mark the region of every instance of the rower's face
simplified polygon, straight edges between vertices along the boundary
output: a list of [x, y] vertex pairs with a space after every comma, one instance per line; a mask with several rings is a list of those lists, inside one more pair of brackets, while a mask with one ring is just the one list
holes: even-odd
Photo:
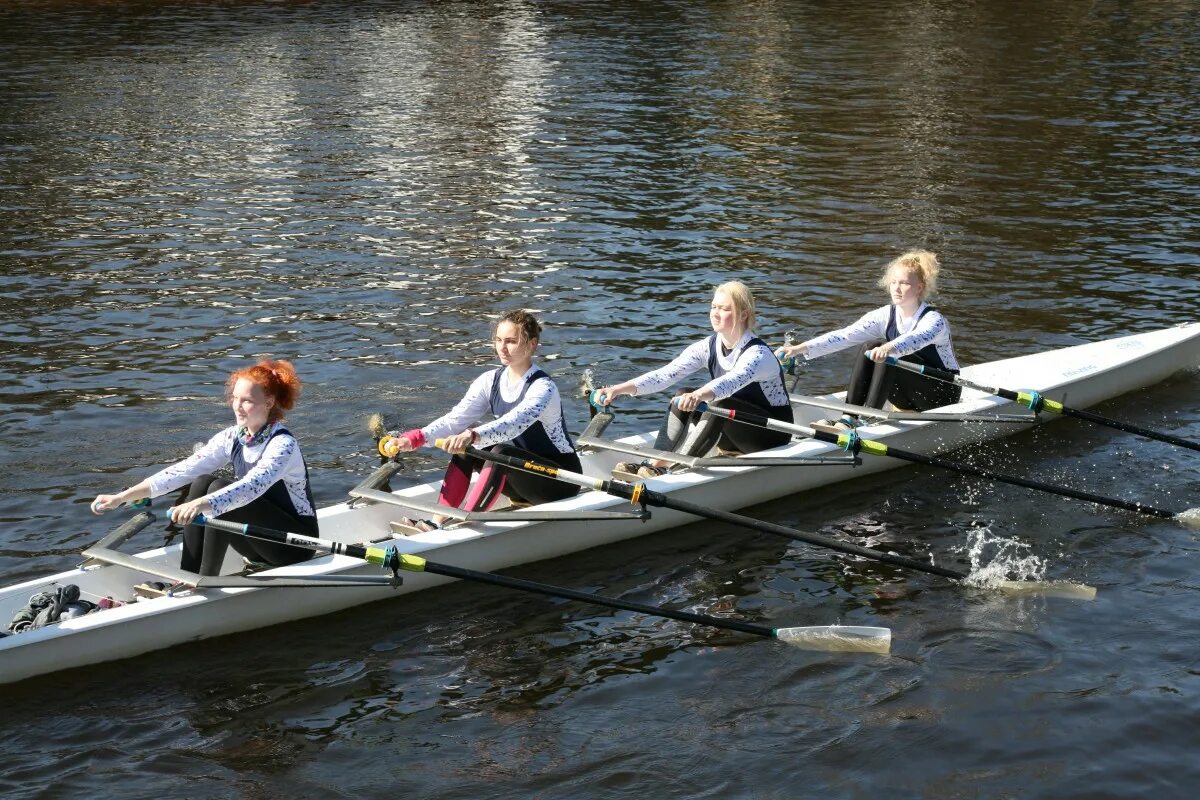
[[521, 331], [517, 325], [511, 322], [505, 321], [497, 327], [493, 341], [496, 353], [501, 363], [506, 366], [513, 364], [522, 364], [531, 360], [538, 339], [522, 340]]
[[714, 296], [710, 308], [710, 321], [715, 332], [726, 334], [732, 334], [744, 325], [744, 320], [740, 319], [732, 299], [726, 292], [717, 292]]
[[256, 431], [260, 429], [266, 424], [270, 410], [274, 404], [273, 400], [267, 396], [262, 387], [246, 378], [240, 378], [235, 383], [230, 396], [230, 404], [237, 423], [252, 431]]
[[898, 305], [919, 303], [925, 287], [919, 276], [914, 271], [900, 267], [892, 270], [889, 275], [888, 286], [890, 295], [893, 303]]

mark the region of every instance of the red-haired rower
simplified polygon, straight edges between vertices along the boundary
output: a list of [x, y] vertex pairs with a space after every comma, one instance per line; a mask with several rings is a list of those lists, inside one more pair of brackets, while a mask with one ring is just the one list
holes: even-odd
[[[184, 526], [181, 569], [205, 575], [218, 575], [229, 545], [249, 560], [277, 567], [311, 558], [312, 550], [228, 534], [193, 522], [198, 515], [317, 536], [318, 524], [307, 469], [296, 439], [283, 424], [284, 412], [294, 407], [301, 385], [291, 362], [265, 360], [230, 374], [225, 389], [236, 423], [218, 433], [190, 457], [164, 469], [133, 486], [118, 493], [97, 495], [91, 506], [94, 514], [145, 498], [163, 495], [192, 482], [186, 501], [172, 509], [172, 521]], [[212, 474], [225, 466], [232, 466], [233, 481]]]

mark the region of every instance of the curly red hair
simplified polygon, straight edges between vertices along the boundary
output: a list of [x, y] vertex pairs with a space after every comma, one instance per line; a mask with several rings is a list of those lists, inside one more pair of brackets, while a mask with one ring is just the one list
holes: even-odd
[[274, 400], [268, 415], [268, 424], [283, 420], [286, 411], [293, 408], [301, 390], [301, 383], [291, 362], [284, 360], [263, 360], [252, 366], [243, 368], [231, 373], [226, 383], [226, 396], [230, 396], [237, 381], [243, 378], [259, 386], [266, 396]]

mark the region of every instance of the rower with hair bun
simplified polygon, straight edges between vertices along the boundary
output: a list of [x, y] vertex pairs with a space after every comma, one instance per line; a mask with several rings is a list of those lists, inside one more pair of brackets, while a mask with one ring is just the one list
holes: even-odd
[[[959, 402], [961, 387], [881, 365], [889, 356], [954, 373], [959, 371], [947, 319], [925, 300], [935, 294], [940, 267], [936, 254], [925, 250], [913, 250], [891, 261], [884, 270], [878, 284], [889, 292], [892, 303], [869, 312], [852, 324], [798, 344], [780, 348], [776, 354], [782, 359], [803, 355], [809, 360], [859, 344], [861, 356], [855, 360], [846, 397], [847, 404], [882, 408], [886, 400], [899, 410], [923, 411]], [[858, 423], [853, 418], [844, 418], [838, 427], [849, 427]]]
[[[534, 315], [521, 309], [505, 312], [494, 328], [493, 345], [501, 366], [480, 375], [450, 412], [421, 428], [391, 433], [379, 443], [380, 452], [390, 456], [439, 441], [437, 445], [453, 456], [445, 473], [438, 500], [441, 505], [471, 511], [491, 510], [503, 495], [518, 503], [541, 504], [576, 495], [578, 487], [524, 471], [501, 467], [466, 454], [469, 445], [506, 455], [546, 463], [575, 472], [581, 471], [580, 460], [567, 430], [559, 392], [553, 379], [532, 361], [539, 344], [542, 327]], [[440, 528], [449, 517], [439, 515], [429, 519], [404, 519], [403, 523], [419, 532]], [[472, 486], [471, 480], [474, 472], [480, 473]], [[483, 421], [489, 413], [494, 419]]]
[[[171, 509], [171, 521], [184, 526], [181, 568], [202, 575], [219, 575], [229, 545], [250, 561], [277, 567], [308, 559], [313, 555], [309, 549], [237, 536], [193, 522], [198, 515], [259, 526], [296, 531], [314, 537], [318, 535], [317, 518], [306, 465], [296, 439], [283, 424], [284, 412], [293, 408], [302, 386], [291, 363], [284, 360], [265, 360], [233, 372], [226, 381], [226, 394], [236, 423], [216, 434], [191, 456], [118, 493], [97, 495], [90, 508], [98, 514], [123, 504], [163, 495], [192, 482], [185, 502]], [[234, 480], [215, 477], [212, 473], [231, 464]]]

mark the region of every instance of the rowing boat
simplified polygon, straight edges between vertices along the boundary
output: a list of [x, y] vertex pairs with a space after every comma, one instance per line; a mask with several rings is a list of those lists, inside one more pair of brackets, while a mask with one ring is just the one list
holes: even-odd
[[[422, 572], [406, 575], [402, 584], [378, 585], [379, 568], [345, 554], [325, 554], [303, 563], [244, 575], [241, 561], [231, 549], [221, 576], [204, 578], [179, 570], [180, 544], [129, 554], [118, 548], [153, 518], [146, 512], [124, 523], [83, 554], [85, 560], [76, 569], [0, 588], [0, 620], [8, 620], [35, 594], [74, 584], [89, 602], [111, 597], [126, 604], [0, 638], [0, 683], [136, 655], [184, 643], [324, 614], [449, 582], [448, 576]], [[648, 510], [598, 490], [534, 508], [460, 514], [446, 529], [416, 533], [398, 524], [399, 518], [432, 512], [437, 482], [387, 491], [382, 486], [395, 467], [389, 464], [352, 490], [349, 500], [318, 511], [322, 538], [345, 544], [385, 544], [396, 551], [474, 570], [495, 570], [552, 558], [661, 531], [696, 519], [671, 507]], [[986, 385], [1015, 385], [1080, 409], [1160, 381], [1173, 373], [1200, 364], [1200, 322], [976, 365], [964, 369], [963, 378]], [[893, 458], [857, 459], [827, 441], [804, 439], [750, 457], [683, 459], [685, 469], [646, 482], [655, 492], [720, 509], [735, 509], [905, 465]], [[883, 415], [858, 430], [861, 435], [918, 453], [937, 453], [1011, 434], [1037, 419], [1002, 397], [966, 388], [960, 402], [927, 417], [909, 414]], [[608, 478], [618, 462], [649, 453], [653, 432], [610, 441], [594, 435], [581, 438], [583, 473]], [[794, 397], [796, 423], [809, 424], [843, 406], [841, 393], [812, 398]], [[160, 594], [135, 587], [153, 580], [175, 588]]]

